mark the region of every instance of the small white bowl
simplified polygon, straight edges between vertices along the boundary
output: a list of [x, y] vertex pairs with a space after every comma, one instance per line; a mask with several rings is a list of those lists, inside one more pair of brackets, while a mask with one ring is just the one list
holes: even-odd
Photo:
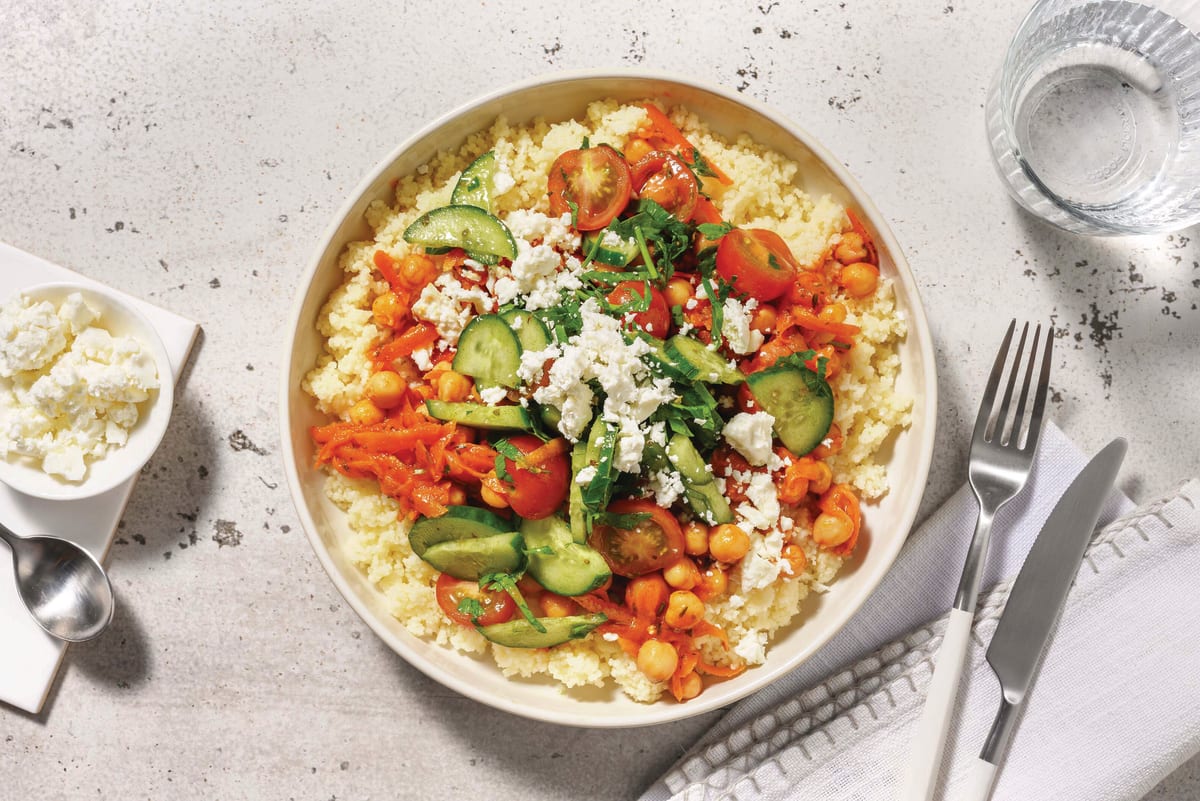
[[[405, 141], [368, 173], [333, 219], [301, 279], [287, 334], [280, 392], [283, 462], [296, 508], [314, 550], [339, 591], [373, 631], [413, 666], [450, 688], [493, 707], [538, 720], [584, 727], [631, 727], [672, 721], [723, 707], [759, 689], [803, 663], [843, 627], [879, 584], [898, 554], [917, 513], [931, 463], [936, 415], [936, 375], [932, 341], [915, 282], [904, 256], [882, 215], [843, 165], [811, 135], [776, 112], [730, 90], [653, 72], [593, 72], [551, 75], [496, 91], [444, 115]], [[319, 310], [344, 277], [338, 259], [348, 243], [373, 236], [364, 216], [368, 205], [377, 200], [394, 201], [394, 179], [410, 174], [441, 151], [456, 151], [468, 136], [487, 128], [501, 115], [516, 127], [540, 115], [554, 122], [582, 115], [590, 101], [603, 98], [631, 101], [651, 98], [685, 106], [727, 140], [747, 132], [759, 143], [802, 165], [797, 181], [813, 195], [828, 194], [859, 211], [878, 246], [883, 274], [893, 280], [898, 310], [908, 318], [909, 336], [900, 347], [901, 369], [897, 389], [915, 398], [911, 427], [897, 435], [882, 457], [887, 460], [892, 489], [882, 501], [864, 508], [864, 542], [828, 593], [808, 599], [803, 612], [777, 635], [765, 662], [736, 678], [713, 685], [688, 703], [638, 704], [611, 686], [562, 692], [551, 679], [506, 679], [491, 660], [457, 653], [412, 635], [391, 613], [386, 598], [354, 564], [344, 545], [351, 536], [346, 518], [323, 494], [324, 474], [314, 467], [309, 427], [327, 421], [300, 385], [323, 351], [317, 325]]]
[[[21, 289], [19, 294], [40, 301], [48, 301], [58, 306], [72, 293], [80, 293], [89, 307], [100, 313], [95, 325], [115, 336], [131, 336], [143, 345], [152, 357], [157, 367], [159, 386], [139, 407], [139, 417], [124, 446], [109, 449], [104, 457], [90, 461], [83, 481], [73, 482], [45, 473], [31, 459], [15, 456], [0, 461], [0, 481], [23, 494], [51, 500], [69, 500], [90, 497], [108, 491], [132, 478], [152, 456], [166, 432], [172, 411], [174, 381], [168, 354], [153, 325], [121, 295], [105, 288], [67, 283], [47, 283]], [[0, 385], [9, 380], [0, 378]]]

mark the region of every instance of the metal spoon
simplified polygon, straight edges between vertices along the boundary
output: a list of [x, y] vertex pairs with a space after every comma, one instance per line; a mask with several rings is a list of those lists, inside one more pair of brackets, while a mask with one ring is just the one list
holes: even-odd
[[114, 596], [110, 581], [101, 565], [84, 549], [66, 540], [49, 536], [21, 537], [0, 524], [0, 536], [12, 550], [18, 593], [34, 620], [50, 635], [69, 642], [80, 642], [96, 638], [111, 622], [114, 611]]

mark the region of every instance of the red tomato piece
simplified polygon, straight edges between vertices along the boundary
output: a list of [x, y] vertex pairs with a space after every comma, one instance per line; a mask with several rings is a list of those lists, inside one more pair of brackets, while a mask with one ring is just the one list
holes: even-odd
[[786, 243], [774, 232], [764, 229], [735, 229], [721, 238], [716, 255], [716, 270], [725, 281], [732, 284], [738, 292], [747, 294], [761, 301], [769, 301], [778, 298], [791, 287], [800, 268]]
[[[650, 300], [648, 310], [634, 314], [633, 320], [636, 325], [646, 332], [661, 339], [665, 338], [670, 330], [671, 314], [664, 296], [657, 288], [650, 287]], [[617, 285], [607, 296], [608, 301], [616, 306], [645, 298], [646, 283], [637, 281], [626, 281]]]
[[559, 216], [572, 212], [573, 203], [577, 229], [581, 231], [599, 230], [607, 226], [627, 205], [631, 192], [631, 172], [628, 164], [620, 154], [606, 144], [564, 152], [556, 159], [551, 168], [548, 180], [549, 202], [551, 213]]
[[679, 157], [665, 151], [653, 151], [642, 158], [632, 168], [632, 183], [639, 197], [653, 200], [682, 222], [689, 221], [696, 209], [699, 193], [698, 183], [694, 174]]
[[[452, 620], [464, 626], [484, 626], [508, 621], [515, 615], [516, 604], [506, 592], [486, 590], [480, 588], [477, 582], [457, 579], [444, 573], [439, 576], [435, 586], [436, 599], [443, 612]], [[459, 610], [460, 602], [470, 599], [478, 603], [482, 611], [473, 622], [471, 615]]]
[[644, 514], [649, 516], [629, 527], [619, 527], [603, 523], [595, 523], [588, 543], [602, 554], [615, 574], [630, 577], [640, 576], [667, 567], [679, 559], [684, 552], [685, 539], [681, 527], [673, 515], [650, 500], [642, 499], [627, 499], [613, 502], [608, 508], [609, 513], [620, 515]]
[[[519, 464], [511, 458], [505, 459], [505, 468], [511, 478], [512, 489], [508, 491], [506, 498], [515, 514], [528, 519], [538, 519], [547, 517], [555, 512], [567, 498], [571, 474], [568, 458], [565, 453], [556, 453], [535, 466], [525, 466], [523, 462]], [[543, 442], [533, 435], [523, 434], [510, 437], [508, 441], [524, 455], [528, 455], [542, 446]]]

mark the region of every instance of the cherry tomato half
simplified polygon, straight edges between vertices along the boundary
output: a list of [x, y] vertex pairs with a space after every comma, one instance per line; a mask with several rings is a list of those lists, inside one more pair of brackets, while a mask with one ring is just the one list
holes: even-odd
[[[568, 458], [565, 453], [558, 453], [544, 460], [541, 464], [530, 467], [519, 466], [513, 459], [505, 458], [505, 468], [511, 477], [512, 488], [507, 494], [507, 500], [515, 513], [523, 518], [532, 519], [544, 518], [554, 513], [566, 500], [571, 476]], [[533, 435], [523, 434], [510, 437], [508, 441], [524, 455], [528, 455], [543, 445], [542, 441]]]
[[653, 200], [682, 222], [689, 221], [695, 211], [699, 194], [699, 189], [696, 177], [683, 161], [673, 154], [663, 151], [653, 151], [642, 158], [633, 166], [632, 181], [639, 197]]
[[673, 515], [650, 500], [640, 499], [614, 501], [607, 509], [611, 514], [646, 514], [650, 516], [626, 529], [602, 523], [594, 524], [588, 543], [603, 555], [614, 573], [627, 577], [634, 577], [667, 567], [679, 559], [684, 552], [685, 540], [681, 527]]
[[799, 270], [799, 266], [784, 240], [773, 232], [765, 229], [735, 229], [721, 238], [716, 255], [716, 268], [719, 275], [734, 286], [738, 292], [747, 294], [761, 301], [775, 300], [791, 287]]
[[[436, 599], [443, 612], [452, 620], [464, 626], [484, 626], [508, 621], [515, 615], [516, 605], [508, 593], [481, 589], [477, 582], [457, 579], [444, 573], [439, 576], [435, 586]], [[459, 610], [460, 603], [466, 599], [472, 599], [480, 604], [482, 612], [473, 622], [471, 615]]]
[[[671, 314], [664, 296], [657, 288], [650, 287], [650, 298], [649, 307], [646, 311], [634, 313], [633, 322], [643, 330], [652, 335], [661, 339], [665, 338], [669, 332], [671, 320]], [[608, 301], [616, 306], [645, 298], [646, 283], [637, 281], [626, 281], [617, 285], [607, 296]]]
[[608, 225], [628, 204], [631, 191], [631, 174], [629, 166], [622, 156], [606, 144], [564, 152], [553, 162], [548, 179], [549, 203], [552, 214], [560, 216], [572, 212], [571, 203], [576, 205], [576, 228], [581, 231], [599, 230]]

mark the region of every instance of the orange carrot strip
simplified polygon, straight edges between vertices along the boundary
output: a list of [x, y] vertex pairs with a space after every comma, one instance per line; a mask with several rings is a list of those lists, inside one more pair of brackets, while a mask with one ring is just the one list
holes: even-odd
[[744, 672], [748, 668], [745, 663], [730, 667], [713, 665], [703, 661], [699, 661], [696, 666], [696, 671], [717, 677], [728, 678], [735, 677]]
[[438, 339], [437, 329], [426, 323], [417, 323], [388, 343], [379, 348], [375, 355], [375, 362], [383, 364], [389, 364], [397, 358], [410, 355], [413, 351], [430, 346]]
[[[692, 161], [699, 152], [698, 148], [691, 144], [682, 133], [669, 119], [662, 111], [652, 104], [646, 103], [644, 107], [654, 132], [658, 137], [681, 150], [687, 161]], [[724, 185], [732, 185], [732, 179], [713, 163], [707, 162], [709, 166], [717, 179]]]
[[851, 225], [853, 231], [859, 234], [862, 238], [868, 253], [868, 262], [876, 266], [879, 264], [877, 251], [872, 238], [862, 221], [852, 209], [847, 208], [846, 213]]
[[526, 466], [533, 468], [539, 467], [547, 461], [554, 457], [565, 453], [571, 448], [566, 438], [560, 437], [548, 441], [524, 456], [523, 460]]
[[382, 250], [376, 250], [373, 257], [373, 261], [376, 268], [383, 276], [393, 290], [403, 290], [404, 288], [400, 280], [395, 261], [388, 253]]

